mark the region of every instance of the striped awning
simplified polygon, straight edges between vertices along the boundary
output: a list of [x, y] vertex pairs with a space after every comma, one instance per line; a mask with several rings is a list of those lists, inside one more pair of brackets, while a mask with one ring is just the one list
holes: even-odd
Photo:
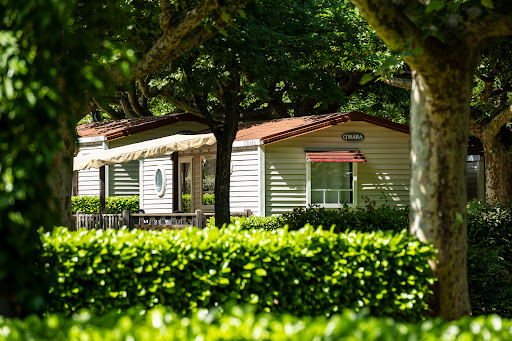
[[312, 152], [306, 152], [307, 159], [311, 162], [366, 162], [365, 158], [363, 154], [359, 149], [354, 151], [334, 151]]

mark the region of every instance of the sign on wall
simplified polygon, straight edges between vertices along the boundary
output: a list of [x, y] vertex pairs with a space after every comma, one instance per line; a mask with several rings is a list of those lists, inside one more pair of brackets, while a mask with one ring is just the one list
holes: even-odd
[[347, 142], [358, 142], [364, 140], [365, 137], [364, 134], [363, 134], [359, 132], [346, 132], [348, 133], [343, 133], [341, 137], [343, 138], [341, 139]]

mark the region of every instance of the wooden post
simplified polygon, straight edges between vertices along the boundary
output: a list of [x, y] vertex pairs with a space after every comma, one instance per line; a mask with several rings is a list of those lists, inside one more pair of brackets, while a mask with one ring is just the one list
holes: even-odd
[[197, 210], [195, 211], [196, 215], [196, 224], [198, 229], [202, 229], [203, 227], [203, 222], [204, 216], [201, 210]]
[[99, 169], [100, 173], [100, 220], [100, 228], [103, 229], [104, 227], [103, 216], [106, 212], [105, 203], [105, 166], [101, 166]]
[[72, 184], [72, 196], [77, 196], [78, 194], [78, 171], [74, 171], [73, 173]]
[[131, 217], [130, 213], [131, 212], [127, 210], [123, 210], [122, 213], [122, 226], [126, 226], [127, 228], [131, 228], [130, 217]]
[[179, 163], [178, 152], [176, 151], [172, 153], [172, 212], [176, 212], [176, 211], [180, 210], [179, 193]]
[[76, 230], [78, 230], [81, 224], [81, 215], [84, 213], [81, 211], [77, 211], [76, 214], [76, 222], [75, 226]]

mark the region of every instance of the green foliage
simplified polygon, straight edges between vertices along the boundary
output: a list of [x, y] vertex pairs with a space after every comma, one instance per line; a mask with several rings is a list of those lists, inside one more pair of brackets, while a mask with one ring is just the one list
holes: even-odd
[[295, 230], [300, 228], [306, 224], [310, 224], [316, 227], [321, 226], [325, 229], [329, 229], [334, 225], [334, 231], [341, 232], [348, 229], [365, 232], [369, 232], [381, 230], [390, 230], [395, 232], [399, 232], [409, 228], [408, 209], [390, 207], [388, 206], [375, 206], [370, 204], [363, 208], [350, 209], [347, 207], [332, 210], [319, 207], [297, 208], [290, 212], [283, 214], [283, 223], [289, 226], [289, 230]]
[[[238, 217], [231, 217], [231, 223], [239, 225], [243, 229], [261, 229], [272, 230], [286, 226], [282, 216], [276, 215], [277, 216], [258, 217], [260, 216]], [[215, 227], [215, 217], [210, 217], [207, 222], [207, 228], [211, 228]]]
[[203, 194], [203, 205], [215, 205], [215, 194]]
[[469, 204], [468, 211], [468, 277], [472, 311], [473, 315], [486, 315], [495, 313], [508, 318], [512, 318], [512, 229], [512, 206], [511, 202], [503, 203], [498, 202], [491, 204], [480, 203], [475, 201]]
[[182, 197], [182, 211], [185, 212], [191, 212], [191, 194], [183, 194]]
[[427, 311], [427, 301], [432, 293], [430, 287], [434, 280], [426, 259], [434, 256], [432, 247], [425, 245], [406, 233], [379, 232], [367, 234], [355, 232], [335, 233], [307, 226], [299, 231], [277, 230], [247, 230], [231, 225], [224, 229], [144, 231], [126, 229], [70, 232], [64, 228], [42, 235], [45, 254], [51, 259], [46, 268], [56, 282], [51, 290], [50, 310], [73, 312], [85, 307], [98, 314], [115, 309], [125, 310], [132, 306], [141, 305], [148, 308], [160, 304], [169, 306], [181, 313], [225, 304], [230, 301], [240, 304], [253, 304], [258, 311], [291, 312], [300, 316], [330, 315], [345, 308], [368, 309], [372, 315], [393, 317], [408, 320], [422, 319]]
[[[106, 213], [110, 214], [113, 213], [122, 213], [123, 210], [127, 210], [134, 214], [139, 208], [139, 196], [119, 196], [115, 197], [105, 197], [105, 205]], [[71, 198], [72, 210], [73, 214], [79, 211], [86, 214], [98, 214], [100, 206], [99, 196], [74, 196]]]
[[33, 316], [23, 320], [8, 319], [0, 318], [0, 330], [9, 332], [5, 340], [39, 340], [43, 341], [64, 340], [102, 340], [107, 341], [124, 340], [143, 341], [166, 340], [273, 340], [304, 341], [357, 340], [373, 341], [418, 340], [442, 341], [451, 340], [509, 340], [512, 333], [512, 321], [501, 318], [495, 315], [488, 317], [465, 317], [455, 322], [448, 323], [437, 319], [412, 324], [395, 321], [389, 318], [376, 318], [346, 310], [329, 318], [317, 317], [299, 318], [293, 315], [258, 313], [248, 307], [241, 308], [236, 306], [222, 312], [218, 309], [200, 310], [190, 316], [184, 317], [163, 307], [148, 310], [132, 309], [124, 315], [111, 314], [97, 318], [85, 311], [70, 318], [57, 314], [52, 314], [41, 319]]
[[[79, 10], [87, 18], [86, 11], [95, 11], [95, 20], [104, 21], [112, 17], [110, 11], [100, 3], [79, 3], [73, 0], [65, 0], [52, 2], [0, 0], [0, 128], [0, 228], [0, 274], [1, 300], [15, 305], [18, 314], [39, 310], [44, 306], [43, 299], [47, 289], [42, 273], [40, 256], [41, 246], [37, 231], [40, 226], [50, 229], [58, 222], [57, 206], [48, 179], [59, 151], [63, 149], [62, 132], [74, 130], [75, 118], [71, 112], [77, 112], [86, 88], [90, 95], [94, 95], [96, 89], [102, 86], [102, 81], [94, 71], [97, 64], [86, 60], [99, 41], [91, 37], [98, 33], [98, 28], [92, 25], [82, 32], [75, 25]], [[0, 307], [2, 313], [14, 313], [4, 310], [10, 304], [5, 302]]]

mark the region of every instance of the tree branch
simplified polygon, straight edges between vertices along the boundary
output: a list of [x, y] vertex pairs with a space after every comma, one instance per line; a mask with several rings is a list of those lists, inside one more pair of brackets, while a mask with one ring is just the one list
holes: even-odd
[[[352, 0], [369, 23], [378, 33], [383, 40], [391, 49], [403, 52], [410, 52], [418, 48], [424, 49], [420, 55], [408, 56], [403, 57], [412, 68], [416, 68], [417, 65], [425, 65], [425, 63], [416, 61], [418, 58], [430, 60], [434, 60], [435, 50], [445, 47], [439, 46], [435, 46], [438, 41], [433, 39], [429, 39], [429, 48], [427, 48], [427, 42], [423, 37], [423, 32], [403, 10], [392, 0]], [[424, 5], [415, 0], [410, 0], [411, 7], [415, 5], [424, 6]]]
[[141, 106], [137, 96], [136, 94], [136, 90], [134, 86], [132, 86], [127, 92], [128, 100], [131, 106], [131, 107], [136, 114], [141, 117], [148, 117], [153, 116], [152, 113], [147, 110]]
[[[161, 14], [159, 20], [162, 27], [163, 34], [143, 56], [131, 69], [129, 79], [139, 79], [154, 72], [157, 68], [166, 64], [201, 44], [217, 32], [212, 32], [206, 37], [206, 30], [202, 29], [195, 33], [190, 33], [201, 24], [203, 20], [215, 10], [221, 7], [225, 8], [230, 14], [236, 12], [251, 0], [227, 0], [223, 1], [213, 0], [203, 0], [201, 3], [187, 13], [184, 18], [174, 25], [171, 25], [170, 10], [168, 1], [161, 1]], [[113, 70], [112, 76], [115, 82], [121, 83], [127, 80], [126, 77], [117, 70]], [[224, 21], [217, 22], [223, 25]]]
[[93, 97], [92, 99], [94, 103], [101, 110], [108, 115], [111, 119], [116, 120], [124, 119], [126, 117], [121, 113], [120, 113], [112, 108], [106, 103], [105, 102]]
[[402, 78], [398, 78], [394, 77], [390, 79], [382, 79], [381, 81], [386, 84], [394, 87], [401, 88], [407, 90], [411, 90], [412, 86], [412, 79]]
[[484, 126], [483, 132], [484, 138], [488, 139], [496, 137], [500, 131], [500, 130], [504, 125], [512, 120], [512, 103], [508, 103], [506, 108], [497, 114], [489, 123]]
[[[501, 37], [507, 36], [512, 34], [512, 7], [508, 1], [494, 1], [495, 9], [490, 9], [486, 8], [480, 10], [488, 12], [482, 19], [482, 15], [475, 18], [467, 28], [468, 38], [475, 42]], [[473, 9], [473, 11], [475, 6], [470, 2], [461, 5], [461, 10], [466, 11]]]

